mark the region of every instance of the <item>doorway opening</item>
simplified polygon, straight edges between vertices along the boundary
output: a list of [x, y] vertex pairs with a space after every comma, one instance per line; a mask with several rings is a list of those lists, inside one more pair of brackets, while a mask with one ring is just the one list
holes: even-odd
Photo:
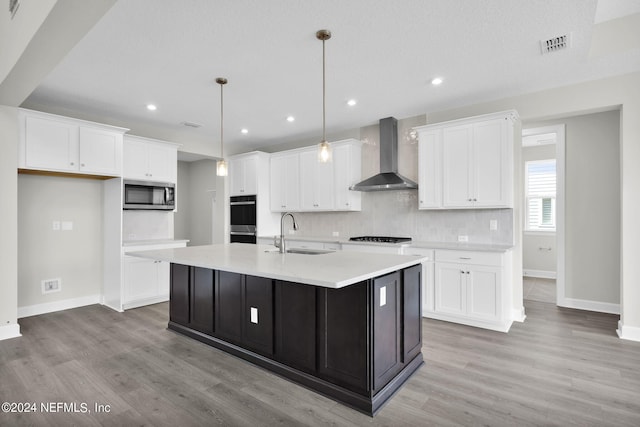
[[523, 233], [523, 298], [527, 299], [558, 304], [564, 297], [564, 224], [565, 196], [564, 176], [565, 154], [565, 124], [524, 129], [522, 135], [522, 164], [524, 180]]

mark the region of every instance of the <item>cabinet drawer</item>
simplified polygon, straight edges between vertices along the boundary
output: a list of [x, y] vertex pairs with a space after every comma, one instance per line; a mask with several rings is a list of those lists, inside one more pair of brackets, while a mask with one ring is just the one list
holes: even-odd
[[453, 250], [435, 250], [435, 258], [436, 262], [446, 262], [466, 264], [476, 265], [499, 266], [503, 266], [503, 254], [494, 252], [463, 251]]

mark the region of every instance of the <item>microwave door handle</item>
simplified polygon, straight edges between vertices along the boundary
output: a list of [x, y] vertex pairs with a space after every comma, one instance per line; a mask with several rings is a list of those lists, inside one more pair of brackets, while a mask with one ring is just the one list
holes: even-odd
[[168, 187], [165, 187], [165, 204], [169, 202], [170, 199], [169, 198], [170, 194], [169, 189]]

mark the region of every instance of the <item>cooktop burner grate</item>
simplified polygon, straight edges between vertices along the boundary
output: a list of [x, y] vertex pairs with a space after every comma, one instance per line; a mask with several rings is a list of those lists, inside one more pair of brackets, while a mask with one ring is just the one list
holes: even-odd
[[410, 242], [412, 238], [408, 237], [403, 237], [381, 236], [359, 236], [357, 237], [350, 237], [350, 241], [366, 242], [387, 243], [395, 243]]

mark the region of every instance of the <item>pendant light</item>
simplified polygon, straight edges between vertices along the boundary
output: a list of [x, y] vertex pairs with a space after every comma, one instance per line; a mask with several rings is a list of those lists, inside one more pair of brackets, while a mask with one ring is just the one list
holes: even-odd
[[331, 145], [326, 140], [325, 128], [326, 114], [326, 98], [325, 94], [326, 90], [325, 75], [325, 41], [331, 38], [331, 31], [324, 29], [316, 32], [316, 38], [322, 41], [322, 89], [323, 93], [322, 116], [323, 117], [322, 124], [322, 140], [318, 146], [318, 162], [325, 163], [332, 161], [332, 154]]
[[224, 160], [223, 147], [224, 146], [223, 141], [223, 86], [228, 82], [226, 78], [218, 77], [220, 78], [216, 78], [216, 82], [220, 85], [220, 141], [220, 155], [221, 159], [217, 161], [216, 168], [216, 176], [228, 176], [228, 169], [226, 161]]

